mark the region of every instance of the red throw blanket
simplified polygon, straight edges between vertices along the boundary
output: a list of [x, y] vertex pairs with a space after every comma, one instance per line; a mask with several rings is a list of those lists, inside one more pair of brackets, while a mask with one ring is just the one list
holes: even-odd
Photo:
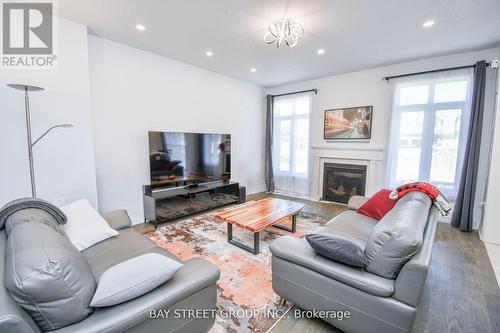
[[434, 186], [428, 183], [422, 182], [415, 182], [402, 185], [392, 191], [389, 197], [393, 200], [397, 200], [406, 194], [413, 191], [420, 191], [425, 193], [432, 199], [433, 203], [438, 209], [440, 213], [444, 216], [448, 215], [451, 210], [451, 207], [448, 201], [442, 193]]

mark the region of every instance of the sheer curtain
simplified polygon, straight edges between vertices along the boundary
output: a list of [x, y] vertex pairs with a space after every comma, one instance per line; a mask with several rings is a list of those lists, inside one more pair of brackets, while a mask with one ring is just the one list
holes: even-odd
[[311, 96], [307, 94], [292, 95], [279, 97], [274, 97], [273, 124], [273, 167], [275, 190], [284, 194], [297, 195], [307, 197], [309, 196], [309, 156], [310, 154], [309, 135], [311, 100]]
[[169, 152], [171, 160], [181, 161], [185, 164], [186, 158], [186, 151], [185, 134], [181, 133], [162, 133], [163, 139], [163, 145]]
[[467, 68], [413, 76], [391, 80], [393, 101], [392, 114], [388, 154], [387, 183], [392, 188], [411, 181], [425, 181], [434, 184], [452, 201], [456, 198], [464, 155], [471, 109], [472, 82], [473, 68]]
[[202, 155], [201, 157], [205, 168], [211, 175], [215, 175], [221, 173], [222, 167], [222, 160], [220, 157], [220, 151], [219, 147], [222, 140], [222, 135], [201, 135], [202, 147]]

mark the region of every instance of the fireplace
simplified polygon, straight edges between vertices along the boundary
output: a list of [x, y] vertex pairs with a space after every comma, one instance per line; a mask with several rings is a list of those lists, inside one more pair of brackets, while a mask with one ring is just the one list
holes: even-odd
[[322, 200], [323, 200], [347, 204], [350, 197], [356, 195], [365, 195], [367, 166], [363, 165], [340, 164], [334, 163], [324, 163], [323, 192]]

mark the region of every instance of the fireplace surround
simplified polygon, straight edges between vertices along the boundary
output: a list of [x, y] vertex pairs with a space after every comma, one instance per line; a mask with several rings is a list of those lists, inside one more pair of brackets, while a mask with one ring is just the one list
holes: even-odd
[[346, 204], [351, 196], [358, 195], [365, 196], [366, 186], [367, 165], [328, 163], [324, 163], [323, 174], [323, 189], [322, 200], [323, 200]]

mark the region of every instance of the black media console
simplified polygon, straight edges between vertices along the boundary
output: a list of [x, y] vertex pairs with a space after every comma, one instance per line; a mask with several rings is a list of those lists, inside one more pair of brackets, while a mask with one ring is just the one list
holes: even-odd
[[156, 227], [160, 223], [187, 216], [219, 207], [244, 201], [244, 198], [240, 198], [239, 183], [224, 181], [216, 181], [200, 184], [181, 187], [151, 189], [149, 185], [143, 186], [143, 192], [144, 214], [146, 222], [152, 222]]

